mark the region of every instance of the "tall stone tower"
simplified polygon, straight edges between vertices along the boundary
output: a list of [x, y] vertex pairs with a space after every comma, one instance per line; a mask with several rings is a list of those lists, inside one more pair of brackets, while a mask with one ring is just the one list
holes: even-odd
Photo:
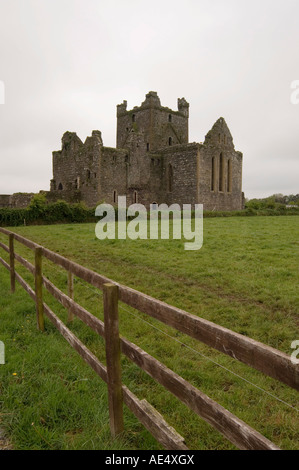
[[121, 104], [117, 106], [117, 148], [123, 148], [127, 147], [127, 142], [130, 138], [130, 133], [137, 133], [142, 136], [145, 146], [147, 152], [151, 152], [161, 148], [173, 145], [188, 143], [188, 130], [189, 104], [184, 98], [178, 99], [178, 110], [174, 111], [166, 107], [162, 107], [157, 92], [151, 91], [146, 96], [145, 100], [139, 107], [135, 107], [131, 110], [127, 110], [127, 102], [125, 101]]

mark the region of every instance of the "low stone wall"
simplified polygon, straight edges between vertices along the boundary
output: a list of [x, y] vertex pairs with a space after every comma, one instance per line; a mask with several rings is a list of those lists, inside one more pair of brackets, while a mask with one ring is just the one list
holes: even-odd
[[14, 193], [11, 197], [11, 207], [14, 208], [25, 208], [30, 204], [31, 200], [35, 194], [33, 193]]
[[11, 197], [13, 196], [9, 195], [0, 195], [0, 208], [9, 207], [11, 207]]
[[[23, 209], [27, 207], [30, 203], [35, 193], [15, 193], [11, 195], [0, 195], [0, 208], [14, 208]], [[70, 191], [66, 190], [58, 191], [40, 191], [39, 194], [44, 194], [48, 203], [53, 203], [59, 200], [63, 200], [71, 204], [78, 203], [82, 200], [81, 192], [74, 190]]]
[[79, 203], [82, 199], [81, 192], [80, 190], [57, 190], [53, 191], [41, 191], [40, 193], [44, 194], [48, 203], [53, 203], [58, 201], [59, 200], [63, 200], [71, 204]]
[[31, 200], [34, 195], [34, 193], [15, 193], [12, 195], [0, 195], [0, 207], [19, 208], [25, 208], [29, 205]]

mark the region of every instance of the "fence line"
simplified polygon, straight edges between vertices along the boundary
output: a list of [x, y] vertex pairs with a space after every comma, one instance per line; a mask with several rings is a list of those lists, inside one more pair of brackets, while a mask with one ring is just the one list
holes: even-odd
[[120, 309], [128, 313], [137, 319], [140, 320], [169, 338], [188, 349], [194, 353], [199, 355], [208, 361], [230, 373], [245, 382], [261, 391], [278, 401], [291, 408], [297, 412], [299, 412], [299, 409], [287, 402], [274, 395], [268, 391], [262, 388], [230, 369], [226, 367], [199, 351], [166, 332], [137, 315], [131, 312], [127, 309], [121, 306], [120, 305]]
[[[11, 274], [11, 287], [16, 279], [36, 303], [38, 328], [43, 331], [43, 315], [44, 313], [69, 343], [108, 385], [109, 401], [110, 428], [113, 437], [123, 430], [122, 403], [126, 404], [147, 429], [151, 432], [158, 441], [168, 449], [187, 449], [183, 439], [165, 421], [161, 415], [144, 400], [140, 400], [121, 383], [120, 352], [125, 355], [193, 411], [210, 424], [240, 449], [260, 449], [275, 450], [279, 448], [248, 425], [136, 345], [118, 335], [118, 325], [117, 306], [120, 301], [165, 323], [188, 335], [209, 345], [297, 389], [299, 388], [298, 372], [288, 356], [272, 348], [205, 320], [106, 278], [13, 232], [0, 228], [0, 232], [8, 236], [10, 240], [9, 247], [0, 242], [0, 247], [10, 254], [10, 265], [0, 257], [0, 261]], [[66, 326], [42, 300], [42, 286], [68, 310], [68, 319], [75, 315], [105, 339], [106, 357], [106, 368]], [[104, 323], [73, 300], [73, 275], [104, 291]], [[65, 269], [68, 275], [68, 296], [42, 275], [42, 256]], [[14, 251], [14, 239], [35, 252], [35, 265], [30, 263]], [[35, 276], [35, 291], [15, 270], [14, 263], [16, 259]], [[281, 374], [283, 366], [285, 375]]]
[[[299, 371], [288, 355], [271, 347], [209, 321], [198, 317], [176, 307], [172, 306], [126, 286], [120, 284], [43, 247], [41, 247], [43, 256], [62, 267], [93, 286], [102, 290], [105, 283], [112, 283], [119, 286], [119, 300], [128, 305], [192, 337], [221, 352], [230, 356], [299, 391]], [[39, 245], [19, 235], [2, 228], [0, 230], [7, 235], [13, 233], [15, 239], [29, 248], [36, 249]]]

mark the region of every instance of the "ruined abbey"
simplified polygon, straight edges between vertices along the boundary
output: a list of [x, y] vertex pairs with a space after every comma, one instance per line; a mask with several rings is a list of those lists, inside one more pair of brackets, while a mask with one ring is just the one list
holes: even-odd
[[83, 143], [75, 132], [66, 132], [62, 138], [62, 149], [53, 153], [53, 178], [51, 182], [51, 192], [58, 197], [71, 201], [83, 200], [90, 208], [101, 202], [116, 204], [118, 195], [127, 196], [127, 205], [138, 202], [148, 207], [153, 203], [204, 204], [204, 210], [238, 210], [243, 208], [242, 179], [242, 153], [235, 150], [231, 134], [225, 121], [221, 116], [206, 135], [204, 143], [189, 143], [188, 132], [189, 105], [184, 98], [178, 100], [178, 109], [174, 111], [161, 105], [157, 92], [149, 92], [141, 105], [128, 111], [126, 100], [117, 106], [117, 137], [116, 148], [104, 147], [100, 131], [94, 131]]
[[[75, 132], [64, 132], [61, 150], [53, 152], [53, 178], [50, 184], [50, 191], [45, 192], [48, 202], [64, 199], [70, 203], [84, 201], [90, 208], [104, 202], [116, 205], [119, 196], [127, 196], [127, 206], [133, 203], [140, 203], [149, 208], [150, 204], [203, 204], [204, 210], [241, 210], [244, 206], [244, 195], [242, 191], [242, 153], [235, 150], [232, 136], [224, 119], [220, 117], [207, 134], [203, 143], [189, 143], [188, 132], [189, 104], [184, 98], [178, 99], [178, 110], [162, 107], [157, 92], [150, 91], [146, 96], [142, 104], [128, 111], [126, 100], [117, 106], [117, 135], [116, 148], [104, 147], [100, 131], [94, 131], [83, 143]], [[21, 198], [17, 194], [10, 196], [0, 196], [0, 205], [23, 206], [28, 204], [32, 195]]]

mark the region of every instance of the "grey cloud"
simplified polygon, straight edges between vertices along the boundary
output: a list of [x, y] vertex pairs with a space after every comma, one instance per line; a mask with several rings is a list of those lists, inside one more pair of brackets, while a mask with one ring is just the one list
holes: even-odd
[[163, 105], [176, 108], [177, 98], [184, 96], [190, 103], [190, 141], [202, 141], [208, 131], [220, 116], [224, 116], [232, 132], [236, 148], [244, 153], [243, 187], [248, 198], [275, 192], [298, 193], [299, 155], [298, 125], [299, 121], [299, 106], [290, 104], [291, 82], [299, 77], [297, 56], [299, 4], [297, 0], [258, 1], [222, 0], [153, 1], [121, 0], [102, 1], [96, 0], [17, 0], [10, 2], [0, 0], [0, 79], [5, 83], [6, 105], [0, 105], [0, 193], [48, 189], [51, 176], [51, 151], [59, 148], [62, 134], [67, 130], [76, 131], [82, 140], [94, 129], [101, 129], [105, 146], [115, 146], [116, 122], [116, 105], [126, 99], [130, 108], [141, 103], [149, 90], [157, 90]]

